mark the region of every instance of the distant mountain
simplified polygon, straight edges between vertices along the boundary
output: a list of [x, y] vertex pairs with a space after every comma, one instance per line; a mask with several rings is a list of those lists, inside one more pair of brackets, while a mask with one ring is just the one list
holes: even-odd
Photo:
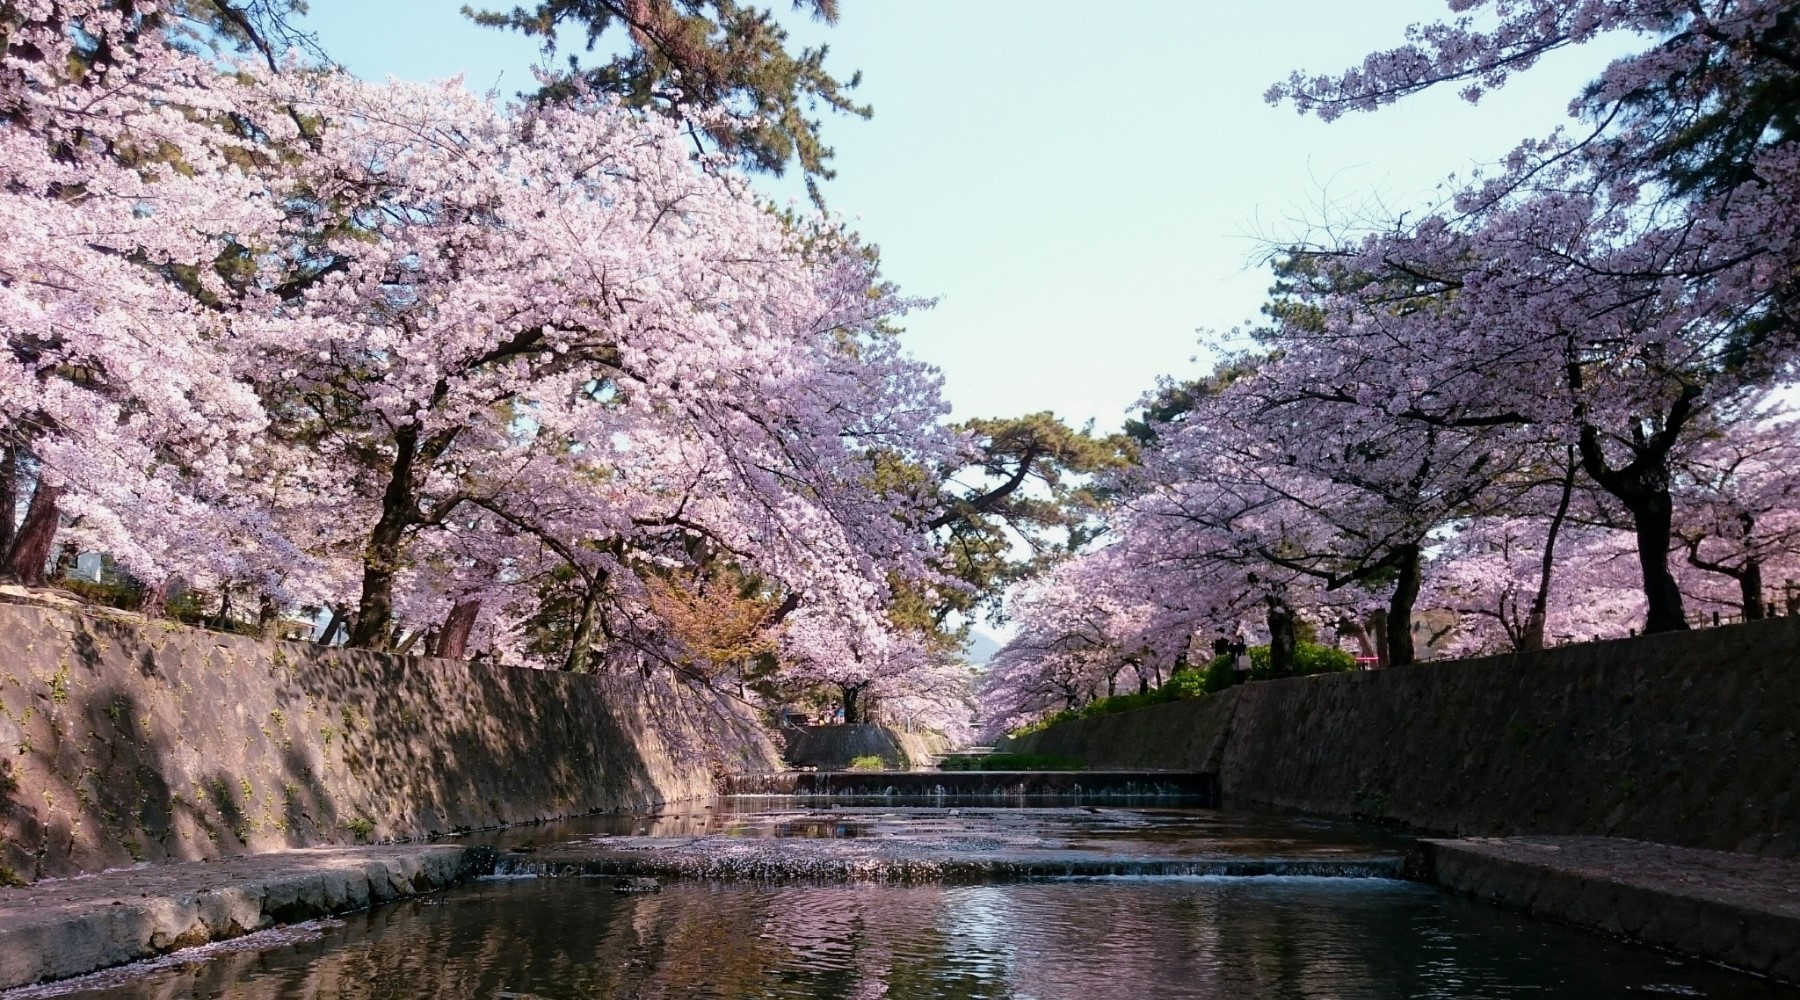
[[966, 660], [973, 665], [985, 664], [1001, 647], [1002, 643], [979, 629], [972, 629], [964, 650]]

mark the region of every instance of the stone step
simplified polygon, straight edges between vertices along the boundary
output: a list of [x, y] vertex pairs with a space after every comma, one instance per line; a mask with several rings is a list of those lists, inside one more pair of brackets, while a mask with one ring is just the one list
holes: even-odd
[[350, 848], [318, 848], [213, 861], [119, 869], [67, 879], [43, 880], [28, 886], [0, 888], [0, 989], [69, 977], [283, 924], [362, 909], [376, 903], [440, 889], [493, 869], [492, 849], [420, 844]]
[[1362, 856], [1291, 856], [1135, 857], [1055, 849], [994, 849], [991, 845], [958, 843], [953, 837], [944, 845], [899, 842], [811, 839], [762, 840], [710, 837], [706, 838], [619, 838], [558, 846], [523, 855], [502, 855], [497, 862], [497, 874], [515, 876], [614, 878], [648, 877], [678, 880], [988, 884], [1057, 878], [1246, 878], [1261, 877], [1400, 878], [1405, 860], [1399, 854], [1372, 852]]
[[1508, 908], [1575, 925], [1792, 983], [1800, 983], [1800, 862], [1606, 837], [1563, 836], [1426, 840], [1422, 876], [1450, 890]]

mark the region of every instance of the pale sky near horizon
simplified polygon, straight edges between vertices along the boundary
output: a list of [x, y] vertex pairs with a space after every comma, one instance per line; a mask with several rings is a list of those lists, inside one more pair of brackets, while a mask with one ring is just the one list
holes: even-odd
[[[1113, 430], [1160, 374], [1195, 375], [1199, 329], [1224, 331], [1254, 318], [1270, 280], [1258, 258], [1267, 238], [1296, 235], [1331, 203], [1354, 211], [1376, 200], [1394, 210], [1427, 206], [1446, 175], [1496, 160], [1521, 140], [1565, 124], [1567, 104], [1629, 39], [1557, 54], [1473, 108], [1447, 90], [1329, 124], [1263, 103], [1263, 91], [1293, 70], [1333, 72], [1398, 41], [1407, 24], [1444, 15], [1444, 0], [1120, 0], [1099, 20], [1095, 4], [1034, 0], [844, 0], [841, 21], [830, 29], [791, 17], [795, 37], [830, 42], [828, 66], [841, 77], [863, 70], [858, 97], [876, 108], [872, 121], [828, 115], [824, 130], [840, 176], [824, 186], [828, 204], [883, 250], [884, 271], [905, 293], [939, 300], [905, 321], [910, 352], [942, 369], [956, 417], [1013, 415], [1047, 409]], [[462, 0], [312, 0], [307, 23], [332, 57], [365, 78], [439, 79], [462, 74], [469, 89], [507, 96], [531, 87], [536, 45], [519, 36], [473, 26], [457, 13]], [[804, 197], [796, 179], [758, 179], [777, 198]]]

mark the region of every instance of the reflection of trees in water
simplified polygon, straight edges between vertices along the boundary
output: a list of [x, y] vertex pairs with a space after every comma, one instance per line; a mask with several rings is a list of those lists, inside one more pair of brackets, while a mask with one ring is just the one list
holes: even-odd
[[724, 887], [703, 884], [673, 886], [658, 895], [620, 899], [618, 916], [608, 929], [595, 961], [615, 966], [619, 975], [619, 996], [758, 996], [766, 982], [764, 967], [779, 960], [780, 953], [759, 936], [759, 917], [748, 896]]
[[1222, 996], [1249, 994], [1274, 998], [1319, 998], [1340, 996], [1347, 986], [1364, 992], [1377, 983], [1364, 964], [1364, 945], [1372, 935], [1385, 933], [1375, 916], [1351, 904], [1355, 891], [1336, 893], [1307, 886], [1217, 886], [1207, 896], [1206, 907], [1216, 932], [1214, 960]]
[[395, 1000], [402, 998], [490, 996], [520, 962], [515, 942], [482, 919], [471, 919], [472, 911], [494, 912], [494, 901], [466, 893], [454, 906], [442, 903], [450, 897], [398, 903], [346, 918], [344, 928], [327, 932], [321, 939], [261, 952], [232, 953], [147, 978], [103, 995], [118, 1000], [187, 1000], [194, 997], [227, 997], [237, 1000]]
[[1402, 997], [1577, 1000], [1673, 981], [1711, 996], [1792, 1000], [1791, 991], [1704, 968], [1672, 973], [1661, 956], [1410, 887], [1383, 884], [1232, 882], [1138, 884], [1044, 883], [997, 886], [796, 886], [676, 884], [653, 896], [617, 896], [606, 879], [487, 884], [354, 917], [322, 940], [266, 952], [230, 955], [102, 995], [119, 1000], [187, 1000], [196, 996], [248, 1000], [386, 1000], [518, 996], [548, 998], [800, 997], [977, 1000], [1017, 996], [1043, 1000], [1190, 997], [1206, 1000], [1312, 1000]]
[[1405, 969], [1372, 967], [1366, 946], [1372, 936], [1407, 930], [1383, 926], [1383, 913], [1394, 909], [1380, 891], [1363, 894], [1377, 906], [1343, 905], [1359, 894], [1318, 887], [1248, 883], [1195, 882], [1153, 885], [1090, 883], [1012, 886], [965, 899], [966, 907], [979, 910], [971, 925], [998, 928], [1012, 946], [1005, 952], [1006, 980], [1020, 995], [1095, 999], [1174, 995], [1215, 1000], [1333, 998], [1349, 995], [1387, 995], [1387, 985], [1405, 981]]
[[1003, 985], [983, 976], [964, 955], [957, 955], [954, 937], [945, 927], [944, 913], [957, 890], [936, 886], [852, 886], [792, 887], [773, 892], [763, 932], [782, 942], [789, 955], [789, 966], [796, 974], [808, 969], [835, 969], [830, 993], [822, 990], [816, 995], [852, 998], [879, 997], [915, 997], [975, 998], [1005, 995]]
[[493, 997], [499, 990], [564, 998], [801, 996], [852, 1000], [924, 997], [975, 1000], [1013, 996], [1103, 998], [1159, 996], [1286, 998], [1339, 996], [1344, 985], [1384, 981], [1352, 966], [1353, 950], [1330, 942], [1356, 942], [1372, 932], [1312, 899], [1271, 909], [1266, 898], [1202, 885], [1189, 888], [1068, 884], [957, 887], [673, 885], [656, 896], [617, 897], [604, 879], [492, 884], [425, 903], [406, 903], [356, 917], [324, 940], [267, 953], [231, 956], [115, 995], [140, 1000], [219, 996], [256, 1000], [386, 1000], [423, 997]]
[[[1199, 893], [1170, 891], [1158, 886], [1079, 883], [1012, 887], [995, 897], [1014, 943], [1009, 960], [1009, 982], [1020, 994], [1037, 997], [1073, 997], [1091, 1000], [1114, 997], [1207, 996], [1216, 984], [1216, 917], [1207, 911], [1212, 902]], [[1220, 997], [1259, 997], [1263, 994], [1219, 992]]]

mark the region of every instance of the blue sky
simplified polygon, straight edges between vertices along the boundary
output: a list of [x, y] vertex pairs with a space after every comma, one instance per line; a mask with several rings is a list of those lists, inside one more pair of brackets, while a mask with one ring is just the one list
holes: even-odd
[[[1270, 280], [1257, 260], [1268, 239], [1294, 235], [1327, 213], [1425, 205], [1446, 176], [1498, 158], [1523, 137], [1543, 134], [1566, 120], [1567, 103], [1624, 43], [1562, 53], [1473, 108], [1447, 91], [1327, 125], [1263, 103], [1262, 92], [1292, 70], [1333, 71], [1398, 40], [1406, 24], [1442, 15], [1443, 0], [1124, 0], [1108, 4], [1012, 0], [843, 0], [842, 20], [829, 30], [795, 17], [795, 37], [828, 40], [839, 77], [863, 70], [858, 96], [876, 107], [871, 122], [838, 116], [825, 123], [840, 177], [826, 185], [827, 202], [882, 248], [886, 273], [909, 293], [940, 300], [906, 323], [911, 352], [943, 369], [956, 416], [1008, 415], [1044, 409], [1113, 429], [1159, 374], [1195, 374], [1199, 330], [1229, 330], [1254, 316]], [[523, 37], [475, 27], [459, 16], [460, 0], [312, 0], [308, 23], [333, 57], [363, 77], [426, 80], [462, 74], [470, 89], [510, 94], [530, 87], [537, 47]], [[804, 197], [794, 178], [758, 181], [777, 198]]]

